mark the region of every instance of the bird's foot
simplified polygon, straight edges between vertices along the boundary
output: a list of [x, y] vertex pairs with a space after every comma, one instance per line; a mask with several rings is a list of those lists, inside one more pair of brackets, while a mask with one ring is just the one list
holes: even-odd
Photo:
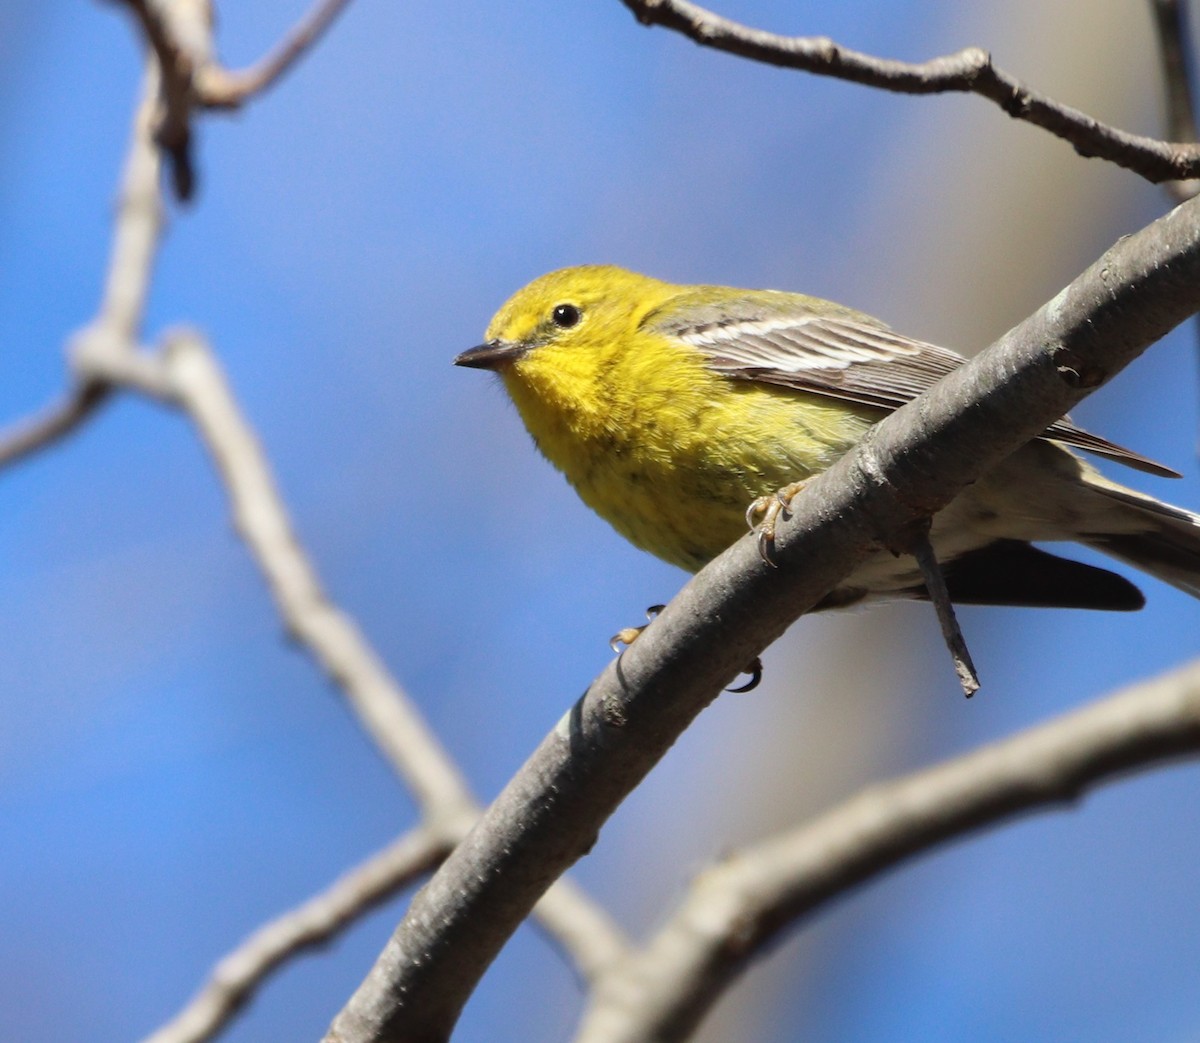
[[750, 675], [750, 680], [740, 687], [726, 689], [727, 692], [737, 694], [749, 692], [758, 687], [762, 679], [763, 673], [763, 666], [760, 658], [756, 656], [741, 672]]
[[[613, 635], [609, 643], [613, 651], [619, 654], [626, 648], [633, 644], [650, 623], [639, 626], [624, 628]], [[744, 693], [753, 690], [760, 684], [763, 674], [763, 666], [760, 658], [756, 656], [741, 673], [750, 674], [750, 680], [742, 686], [726, 689], [731, 693]], [[653, 605], [646, 610], [647, 619], [651, 621], [664, 609], [664, 605]]]
[[786, 520], [790, 515], [792, 499], [804, 488], [806, 482], [801, 481], [791, 483], [771, 494], [759, 497], [752, 502], [746, 511], [746, 520], [751, 531], [757, 533], [757, 545], [760, 556], [767, 565], [777, 567], [773, 557], [776, 528], [781, 518]]
[[[619, 653], [626, 647], [630, 646], [645, 629], [649, 622], [641, 626], [624, 628], [613, 635], [609, 642], [610, 647], [614, 652]], [[666, 607], [660, 604], [649, 607], [646, 611], [647, 621], [651, 621]]]

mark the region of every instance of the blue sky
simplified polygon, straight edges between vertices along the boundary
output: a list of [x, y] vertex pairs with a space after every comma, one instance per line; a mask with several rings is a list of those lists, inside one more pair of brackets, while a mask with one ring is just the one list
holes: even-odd
[[[680, 587], [685, 576], [622, 543], [538, 456], [491, 378], [449, 366], [509, 294], [536, 274], [566, 264], [607, 260], [672, 279], [794, 289], [838, 298], [924, 338], [975, 351], [1051, 296], [1109, 243], [1164, 209], [1160, 191], [1090, 162], [974, 98], [900, 98], [739, 62], [635, 23], [619, 2], [419, 6], [359, 0], [293, 76], [242, 114], [207, 118], [198, 129], [199, 199], [173, 210], [149, 306], [147, 342], [181, 321], [207, 332], [268, 451], [299, 531], [332, 595], [356, 617], [485, 798], [493, 795], [608, 658], [607, 636]], [[311, 664], [286, 641], [204, 456], [183, 419], [142, 401], [119, 400], [72, 440], [0, 478], [0, 1035], [13, 1039], [115, 1041], [142, 1037], [186, 1000], [214, 960], [261, 922], [303, 899], [413, 822], [413, 805]], [[1198, 1034], [1200, 911], [1194, 895], [1196, 766], [1185, 765], [1113, 787], [1066, 813], [1033, 818], [920, 860], [830, 908], [772, 955], [717, 1013], [706, 1039], [1189, 1039]], [[620, 811], [575, 875], [642, 937], [706, 861], [885, 777], [997, 738], [1195, 654], [1200, 608], [1183, 594], [1146, 582], [1150, 606], [1137, 616], [968, 609], [961, 616], [986, 688], [969, 704], [959, 696], [930, 613], [915, 605], [801, 621], [768, 655], [768, 682], [752, 696], [720, 699]], [[118, 175], [139, 77], [139, 45], [117, 4], [16, 3], [0, 13], [0, 419], [23, 417], [65, 387], [64, 343], [98, 302]], [[779, 31], [826, 33], [851, 46], [912, 59], [979, 42], [1018, 75], [1097, 115], [1152, 134], [1158, 122], [1147, 16], [1138, 5], [1108, 5], [1081, 30], [1067, 5], [740, 2], [721, 10]], [[1182, 504], [1197, 507], [1195, 345], [1181, 331], [1079, 411], [1079, 420], [1186, 472], [1179, 483], [1109, 473]], [[403, 906], [392, 902], [337, 942], [276, 976], [226, 1039], [315, 1039], [370, 964]], [[521, 930], [466, 1010], [459, 1038], [497, 1043], [565, 1039], [579, 1008], [572, 977], [535, 931]], [[220, 7], [220, 51], [233, 66], [254, 59], [302, 7], [274, 1]]]

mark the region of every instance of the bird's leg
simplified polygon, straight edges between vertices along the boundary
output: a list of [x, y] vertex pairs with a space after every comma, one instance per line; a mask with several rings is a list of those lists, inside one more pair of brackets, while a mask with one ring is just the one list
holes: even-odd
[[759, 497], [752, 502], [746, 512], [747, 523], [752, 532], [756, 532], [759, 553], [764, 562], [772, 567], [776, 566], [773, 555], [776, 528], [780, 519], [786, 519], [790, 514], [791, 500], [806, 486], [804, 480], [788, 484], [771, 494]]

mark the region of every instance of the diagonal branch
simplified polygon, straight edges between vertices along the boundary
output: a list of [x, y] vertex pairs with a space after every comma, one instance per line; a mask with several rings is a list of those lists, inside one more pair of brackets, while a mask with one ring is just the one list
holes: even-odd
[[741, 540], [699, 573], [586, 693], [543, 742], [415, 900], [370, 973], [333, 1022], [327, 1043], [447, 1039], [467, 998], [488, 965], [549, 883], [589, 849], [603, 823], [695, 717], [751, 659], [834, 586], [874, 547], [891, 545], [896, 536], [947, 504], [966, 484], [1037, 435], [1154, 342], [1200, 308], [1200, 198], [1118, 242], [1074, 282], [1013, 331], [908, 405], [881, 421], [837, 464], [809, 484], [776, 536], [776, 570], [763, 565], [751, 535]]
[[0, 470], [30, 455], [46, 448], [72, 432], [88, 419], [109, 396], [109, 389], [106, 385], [90, 382], [77, 385], [58, 402], [32, 417], [19, 422], [0, 434]]
[[270, 973], [300, 952], [326, 942], [351, 923], [434, 867], [446, 855], [446, 842], [433, 831], [419, 826], [338, 879], [326, 890], [258, 929], [215, 966], [208, 981], [180, 1013], [148, 1037], [143, 1043], [200, 1043], [213, 1037], [248, 1002]]
[[235, 108], [272, 86], [315, 44], [351, 0], [318, 0], [306, 16], [294, 26], [273, 50], [254, 65], [241, 70], [229, 70], [214, 62], [197, 70], [195, 86], [201, 104], [209, 108]]
[[1153, 182], [1174, 181], [1200, 176], [1200, 147], [1190, 142], [1167, 142], [1121, 131], [1031, 89], [993, 64], [989, 53], [975, 46], [917, 64], [881, 58], [844, 48], [826, 37], [784, 36], [749, 27], [716, 14], [688, 0], [620, 0], [642, 24], [663, 26], [681, 33], [701, 45], [763, 63], [837, 78], [876, 88], [907, 94], [974, 93], [994, 102], [1011, 117], [1031, 123], [1069, 142], [1080, 155], [1104, 159], [1130, 170]]
[[[290, 631], [308, 645], [421, 803], [422, 831], [436, 837], [440, 855], [464, 837], [479, 811], [455, 765], [351, 619], [327, 601], [313, 567], [297, 541], [263, 453], [207, 345], [195, 333], [180, 333], [158, 352], [138, 348], [151, 276], [166, 221], [160, 181], [161, 153], [155, 139], [161, 90], [159, 62], [150, 60], [121, 182], [105, 288], [95, 318], [72, 338], [69, 353], [77, 381], [60, 404], [0, 435], [0, 468], [21, 460], [77, 429], [115, 391], [131, 392], [185, 410], [208, 445], [226, 482], [238, 525], [264, 574]], [[539, 904], [538, 919], [547, 934], [563, 949], [580, 975], [591, 980], [624, 954], [627, 945], [619, 928], [585, 893], [563, 881]], [[183, 0], [194, 12], [207, 9], [202, 0]], [[211, 1032], [223, 1025], [223, 1018], [213, 1018]], [[235, 1004], [225, 1006], [225, 1019], [235, 1013]], [[146, 10], [159, 7], [147, 0]]]
[[[209, 449], [230, 499], [237, 529], [262, 572], [290, 635], [311, 652], [351, 704], [352, 709], [415, 795], [423, 816], [422, 834], [433, 846], [422, 869], [434, 866], [465, 836], [480, 812], [461, 775], [412, 702], [399, 687], [353, 621], [329, 601], [308, 558], [300, 546], [258, 440], [242, 415], [211, 350], [197, 332], [182, 330], [168, 336], [161, 358], [171, 387], [171, 401], [189, 416]], [[625, 954], [627, 946], [614, 922], [581, 891], [563, 880], [538, 905], [537, 915], [548, 936], [562, 947], [583, 979], [592, 980]], [[211, 995], [203, 1002], [209, 1033], [235, 1014], [239, 1003], [213, 1004]], [[376, 899], [352, 907], [330, 930], [337, 929], [369, 909]], [[284, 951], [261, 966], [252, 983], [275, 968], [289, 952]], [[172, 1022], [193, 1023], [196, 1001]], [[390, 890], [401, 885], [380, 882]]]
[[1129, 771], [1149, 768], [1179, 756], [1200, 754], [1200, 662], [1190, 665], [1005, 740], [903, 778], [872, 787], [806, 825], [734, 854], [701, 874], [693, 883], [682, 905], [634, 960], [618, 966], [597, 985], [576, 1043], [675, 1043], [689, 1038], [701, 1019], [748, 964], [789, 929], [847, 891], [928, 850], [1030, 810], [1070, 806], [1086, 792]]
[[[289, 634], [310, 651], [348, 699], [356, 715], [414, 793], [426, 824], [450, 847], [463, 839], [480, 812], [456, 766], [413, 704], [381, 662], [352, 619], [328, 601], [313, 567], [298, 541], [260, 445], [242, 414], [209, 347], [196, 332], [183, 330], [169, 336], [162, 355], [177, 405], [189, 415], [212, 455], [232, 504], [236, 527], [262, 571]], [[539, 918], [550, 935], [563, 946], [583, 977], [591, 978], [627, 948], [613, 921], [574, 887], [564, 887], [538, 907]]]
[[236, 528], [266, 580], [288, 633], [312, 654], [348, 700], [378, 746], [414, 792], [426, 817], [446, 822], [448, 831], [456, 834], [477, 812], [464, 780], [412, 704], [401, 691], [353, 621], [330, 602], [296, 536], [258, 440], [243, 417], [210, 349], [195, 331], [179, 331], [169, 336], [162, 354], [176, 404], [190, 416], [212, 456], [231, 502]]

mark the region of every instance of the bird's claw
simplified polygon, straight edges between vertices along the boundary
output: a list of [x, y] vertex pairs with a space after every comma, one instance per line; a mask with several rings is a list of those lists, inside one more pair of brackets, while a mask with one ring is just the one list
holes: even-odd
[[[618, 655], [635, 641], [660, 612], [666, 607], [660, 604], [649, 607], [646, 611], [648, 623], [640, 626], [623, 628], [610, 639], [610, 648]], [[744, 693], [753, 690], [760, 684], [763, 674], [763, 666], [760, 658], [756, 656], [742, 672], [750, 675], [749, 681], [742, 686], [726, 689], [731, 693]]]
[[776, 529], [781, 517], [784, 521], [790, 516], [792, 499], [804, 488], [805, 482], [794, 482], [769, 495], [758, 497], [751, 503], [746, 512], [746, 520], [751, 531], [757, 533], [757, 546], [761, 559], [770, 567], [777, 567], [773, 555]]
[[[614, 653], [620, 653], [623, 647], [629, 647], [645, 629], [650, 623], [641, 626], [624, 628], [613, 635], [609, 642], [610, 647]], [[652, 621], [666, 607], [660, 604], [651, 606], [646, 611], [647, 620]]]
[[738, 694], [748, 692], [754, 689], [760, 684], [763, 674], [763, 666], [760, 658], [756, 656], [744, 669], [742, 672], [751, 675], [749, 681], [743, 685], [738, 687], [732, 687], [725, 690], [729, 693]]

